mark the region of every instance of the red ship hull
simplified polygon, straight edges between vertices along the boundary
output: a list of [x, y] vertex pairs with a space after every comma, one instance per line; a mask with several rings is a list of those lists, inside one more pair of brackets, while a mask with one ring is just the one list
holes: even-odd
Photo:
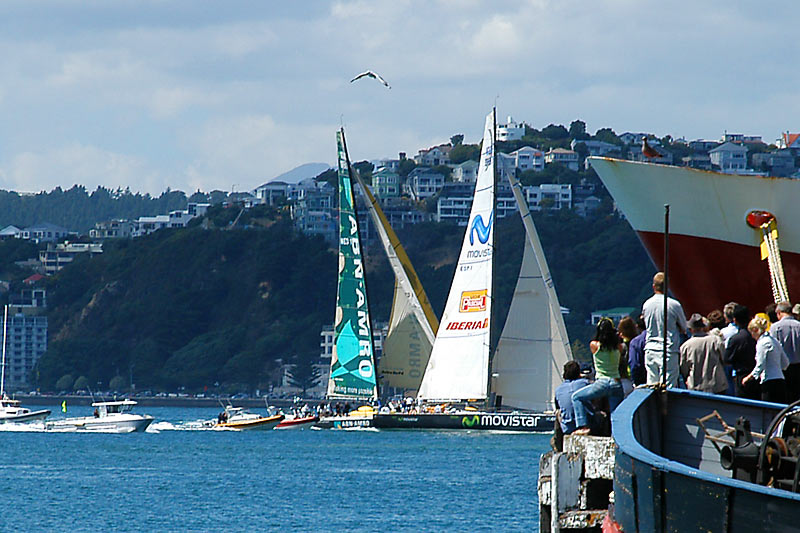
[[[773, 301], [768, 264], [760, 260], [758, 249], [751, 246], [699, 237], [670, 234], [670, 291], [681, 302], [687, 316], [696, 312], [705, 314], [715, 309], [721, 310], [726, 303], [734, 301], [748, 306], [754, 314]], [[781, 255], [790, 296], [800, 294], [800, 255], [783, 251]], [[637, 232], [657, 269], [663, 270], [664, 245], [663, 233]]]

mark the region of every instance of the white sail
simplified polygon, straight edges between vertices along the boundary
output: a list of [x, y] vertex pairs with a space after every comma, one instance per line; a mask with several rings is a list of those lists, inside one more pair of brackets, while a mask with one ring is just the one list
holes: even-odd
[[492, 291], [493, 226], [495, 215], [495, 119], [493, 110], [486, 118], [480, 163], [470, 217], [445, 308], [418, 396], [422, 401], [447, 400], [485, 399], [487, 395]]
[[383, 344], [383, 354], [379, 363], [379, 374], [382, 379], [382, 386], [417, 390], [420, 386], [422, 375], [427, 365], [434, 340], [438, 322], [414, 269], [398, 238], [392, 229], [376, 200], [359, 175], [355, 175], [367, 199], [367, 205], [377, 233], [384, 248], [395, 276], [395, 286], [393, 303], [387, 336]]
[[505, 406], [523, 409], [541, 411], [554, 409], [553, 400], [555, 388], [560, 384], [564, 363], [571, 359], [571, 351], [558, 300], [541, 245], [529, 210], [518, 181], [509, 174], [509, 180], [522, 217], [526, 235], [522, 262], [516, 287], [506, 322], [495, 352], [492, 365], [494, 393], [502, 396], [502, 401]]

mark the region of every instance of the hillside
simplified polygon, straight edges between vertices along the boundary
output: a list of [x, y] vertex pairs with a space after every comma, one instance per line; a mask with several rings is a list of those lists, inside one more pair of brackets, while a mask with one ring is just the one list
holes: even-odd
[[[332, 323], [336, 288], [335, 252], [320, 239], [298, 234], [280, 212], [272, 211], [260, 219], [247, 219], [251, 229], [204, 229], [200, 223], [185, 229], [162, 230], [141, 239], [109, 241], [102, 256], [76, 261], [47, 282], [50, 329], [50, 348], [40, 361], [36, 373], [40, 388], [51, 391], [62, 376], [86, 377], [89, 383], [107, 383], [117, 375], [141, 389], [200, 389], [221, 384], [229, 389], [267, 387], [281, 360], [307, 366], [318, 356], [320, 327]], [[653, 268], [627, 222], [611, 214], [585, 220], [568, 211], [535, 216], [562, 305], [573, 310], [567, 320], [571, 335], [587, 345], [585, 318], [592, 309], [641, 304]], [[464, 229], [439, 223], [419, 224], [399, 233], [422, 280], [436, 313], [442, 313]], [[512, 294], [521, 257], [523, 231], [521, 222], [513, 216], [497, 225], [497, 328], [501, 327]], [[367, 280], [374, 321], [387, 320], [391, 304], [393, 277], [379, 243], [367, 247]], [[225, 211], [211, 212], [210, 228], [232, 214]]]

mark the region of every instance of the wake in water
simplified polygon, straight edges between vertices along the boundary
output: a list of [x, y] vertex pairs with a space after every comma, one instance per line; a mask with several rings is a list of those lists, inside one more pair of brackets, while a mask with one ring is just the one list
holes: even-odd
[[0, 431], [5, 432], [45, 432], [45, 427], [43, 422], [30, 422], [28, 423], [8, 423], [0, 424]]
[[239, 429], [226, 427], [218, 427], [214, 426], [213, 422], [208, 420], [198, 420], [194, 421], [178, 422], [174, 423], [163, 421], [159, 422], [155, 422], [148, 428], [148, 432], [152, 428], [158, 431], [240, 431]]

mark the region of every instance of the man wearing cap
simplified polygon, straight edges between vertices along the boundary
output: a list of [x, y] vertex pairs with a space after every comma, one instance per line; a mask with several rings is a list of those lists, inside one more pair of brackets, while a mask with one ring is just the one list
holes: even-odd
[[685, 316], [682, 306], [677, 300], [667, 297], [667, 324], [664, 324], [664, 293], [665, 277], [663, 272], [659, 272], [654, 275], [652, 288], [655, 294], [643, 304], [642, 312], [646, 327], [645, 360], [645, 366], [647, 374], [647, 384], [656, 384], [661, 382], [664, 339], [666, 335], [667, 340], [666, 369], [666, 379], [668, 387], [676, 387], [678, 382], [680, 334], [686, 332], [687, 325]]
[[788, 302], [779, 302], [776, 307], [777, 316], [779, 320], [772, 325], [769, 331], [770, 335], [780, 344], [790, 361], [789, 366], [783, 371], [786, 382], [788, 403], [800, 399], [800, 323], [792, 314], [792, 305]]
[[724, 342], [720, 336], [707, 334], [707, 321], [702, 315], [694, 313], [688, 321], [688, 326], [693, 336], [680, 346], [680, 370], [688, 389], [718, 394], [726, 392], [728, 388], [728, 383], [723, 366], [724, 348]]

